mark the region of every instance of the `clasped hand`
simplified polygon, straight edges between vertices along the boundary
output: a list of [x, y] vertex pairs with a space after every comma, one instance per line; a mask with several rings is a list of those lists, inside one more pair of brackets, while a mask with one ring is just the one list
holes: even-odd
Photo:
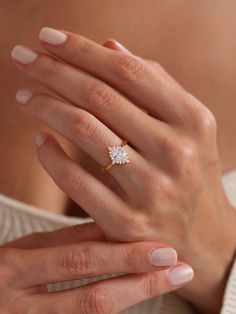
[[[160, 64], [134, 55], [113, 42], [108, 43], [104, 47], [84, 37], [68, 32], [44, 28], [40, 33], [41, 44], [48, 53], [44, 53], [21, 46], [16, 46], [11, 53], [18, 68], [53, 91], [55, 96], [45, 93], [23, 89], [18, 91], [16, 97], [22, 110], [26, 113], [40, 120], [77, 145], [97, 162], [100, 167], [110, 163], [107, 147], [120, 145], [125, 137], [129, 142], [125, 147], [131, 163], [112, 166], [107, 175], [107, 182], [112, 178], [113, 184], [106, 184], [98, 179], [69, 157], [52, 135], [44, 133], [37, 138], [39, 159], [46, 170], [60, 188], [65, 192], [91, 216], [102, 231], [107, 240], [117, 242], [158, 241], [169, 244], [177, 250], [180, 259], [190, 264], [195, 269], [195, 280], [179, 293], [201, 309], [209, 311], [219, 311], [225, 282], [225, 275], [232, 260], [235, 244], [235, 238], [231, 226], [235, 221], [234, 213], [225, 196], [221, 181], [221, 172], [216, 140], [217, 130], [215, 117], [201, 102], [188, 92], [169, 75]], [[216, 300], [211, 304], [206, 303], [212, 296]]]

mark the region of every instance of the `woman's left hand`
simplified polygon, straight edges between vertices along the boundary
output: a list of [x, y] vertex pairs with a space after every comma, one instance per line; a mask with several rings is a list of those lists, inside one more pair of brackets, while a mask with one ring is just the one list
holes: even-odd
[[[52, 90], [62, 98], [57, 98], [50, 95], [24, 90], [18, 91], [17, 99], [24, 111], [45, 123], [76, 144], [102, 166], [108, 165], [110, 161], [106, 147], [120, 145], [125, 137], [129, 143], [124, 147], [131, 162], [123, 165], [113, 165], [109, 171], [122, 190], [123, 194], [115, 192], [68, 157], [53, 137], [45, 134], [38, 138], [38, 150], [40, 161], [58, 186], [94, 218], [109, 240], [130, 242], [146, 240], [167, 242], [176, 248], [181, 258], [195, 268], [195, 279], [189, 287], [182, 290], [182, 294], [200, 308], [208, 311], [220, 309], [226, 276], [232, 260], [235, 247], [235, 214], [224, 193], [221, 181], [221, 173], [216, 141], [216, 122], [212, 113], [198, 100], [177, 83], [159, 64], [148, 61], [126, 52], [118, 52], [95, 43], [83, 37], [65, 31], [60, 32], [45, 28], [40, 33], [43, 47], [52, 55], [42, 53], [19, 46], [15, 47], [12, 53], [15, 64], [27, 74]], [[206, 302], [213, 297], [216, 303]]]

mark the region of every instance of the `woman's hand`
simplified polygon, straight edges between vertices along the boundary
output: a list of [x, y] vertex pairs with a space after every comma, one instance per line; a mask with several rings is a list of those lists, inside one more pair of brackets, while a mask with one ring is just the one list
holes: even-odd
[[[36, 233], [8, 243], [0, 248], [0, 312], [6, 314], [40, 314], [55, 313], [59, 314], [92, 313], [105, 313], [109, 314], [116, 313], [132, 305], [149, 298], [175, 290], [193, 278], [192, 268], [183, 263], [177, 262], [177, 256], [175, 250], [163, 244], [147, 242], [137, 243], [110, 243], [106, 241], [99, 228], [94, 224], [85, 224], [61, 229], [56, 231], [43, 233]], [[49, 284], [82, 278], [87, 278], [101, 275], [114, 273], [118, 276], [69, 290], [49, 293], [46, 285]]]
[[[129, 143], [125, 147], [131, 162], [124, 165], [114, 165], [109, 171], [114, 180], [124, 193], [117, 194], [114, 189], [109, 188], [68, 157], [52, 136], [44, 134], [38, 137], [38, 152], [40, 161], [59, 187], [64, 191], [94, 218], [108, 239], [127, 242], [147, 240], [156, 240], [171, 243], [178, 251], [182, 259], [195, 267], [196, 278], [190, 286], [182, 291], [183, 295], [199, 307], [209, 312], [219, 310], [229, 267], [232, 261], [235, 248], [235, 215], [225, 196], [221, 182], [221, 174], [216, 142], [216, 122], [212, 113], [199, 101], [180, 86], [158, 63], [154, 64], [126, 52], [121, 53], [101, 46], [83, 37], [65, 31], [60, 32], [45, 28], [41, 31], [40, 36], [43, 46], [52, 56], [19, 46], [15, 47], [12, 53], [16, 65], [27, 74], [52, 90], [62, 98], [45, 94], [23, 90], [17, 92], [17, 99], [21, 104], [22, 110], [42, 121], [76, 144], [103, 167], [110, 163], [107, 146], [121, 145], [123, 138], [127, 138]], [[216, 301], [209, 304], [208, 299]]]

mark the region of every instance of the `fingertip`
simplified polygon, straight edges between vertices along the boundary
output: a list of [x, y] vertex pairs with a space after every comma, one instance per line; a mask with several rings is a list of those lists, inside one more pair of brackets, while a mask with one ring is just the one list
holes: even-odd
[[35, 140], [37, 147], [40, 147], [44, 144], [48, 137], [48, 134], [46, 133], [39, 133], [37, 134], [36, 135]]
[[128, 54], [131, 54], [131, 52], [119, 42], [112, 38], [110, 38], [102, 45], [113, 50], [124, 52]]
[[161, 247], [151, 250], [151, 252], [149, 254], [149, 259], [150, 263], [152, 266], [163, 267], [169, 267], [175, 265], [176, 265], [178, 257], [177, 254], [176, 250], [170, 247]]
[[33, 94], [33, 92], [31, 90], [27, 89], [19, 89], [16, 93], [15, 98], [17, 102], [21, 104], [25, 104], [29, 102], [28, 101], [32, 98]]
[[168, 270], [168, 276], [171, 287], [174, 288], [184, 285], [193, 280], [194, 276], [194, 272], [193, 268], [189, 265], [188, 264], [180, 263], [173, 267]]

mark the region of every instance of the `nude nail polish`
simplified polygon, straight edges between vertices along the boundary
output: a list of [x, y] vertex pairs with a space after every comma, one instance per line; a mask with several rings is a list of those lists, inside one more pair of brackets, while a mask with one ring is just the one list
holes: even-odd
[[130, 51], [119, 42], [115, 40], [113, 40], [114, 43], [119, 49], [125, 51], [123, 52], [132, 53]]
[[42, 146], [45, 141], [46, 141], [47, 135], [43, 133], [38, 133], [35, 138], [36, 144], [38, 147]]
[[55, 29], [47, 27], [43, 27], [45, 28], [42, 28], [39, 34], [39, 38], [43, 41], [51, 45], [55, 46], [59, 45], [63, 43], [67, 40], [67, 35], [64, 33]]
[[169, 270], [169, 279], [172, 287], [178, 286], [188, 282], [192, 280], [194, 276], [194, 272], [192, 268], [188, 265], [179, 265], [181, 266], [177, 266]]
[[177, 260], [177, 253], [174, 249], [170, 248], [158, 248], [153, 250], [152, 250], [149, 256], [149, 260], [151, 264], [151, 265], [156, 266], [162, 267], [167, 266], [171, 266], [176, 264]]
[[17, 91], [16, 96], [16, 100], [21, 104], [26, 104], [30, 99], [33, 95], [32, 91], [31, 91], [27, 89], [21, 89]]
[[124, 52], [128, 54], [131, 54], [131, 52], [119, 42], [115, 40], [112, 38], [111, 38], [107, 40], [107, 42], [111, 42], [116, 49], [117, 50]]
[[38, 55], [37, 53], [30, 49], [21, 45], [18, 45], [14, 47], [11, 53], [12, 58], [20, 63], [24, 64], [25, 65], [29, 64], [33, 62], [37, 59]]

